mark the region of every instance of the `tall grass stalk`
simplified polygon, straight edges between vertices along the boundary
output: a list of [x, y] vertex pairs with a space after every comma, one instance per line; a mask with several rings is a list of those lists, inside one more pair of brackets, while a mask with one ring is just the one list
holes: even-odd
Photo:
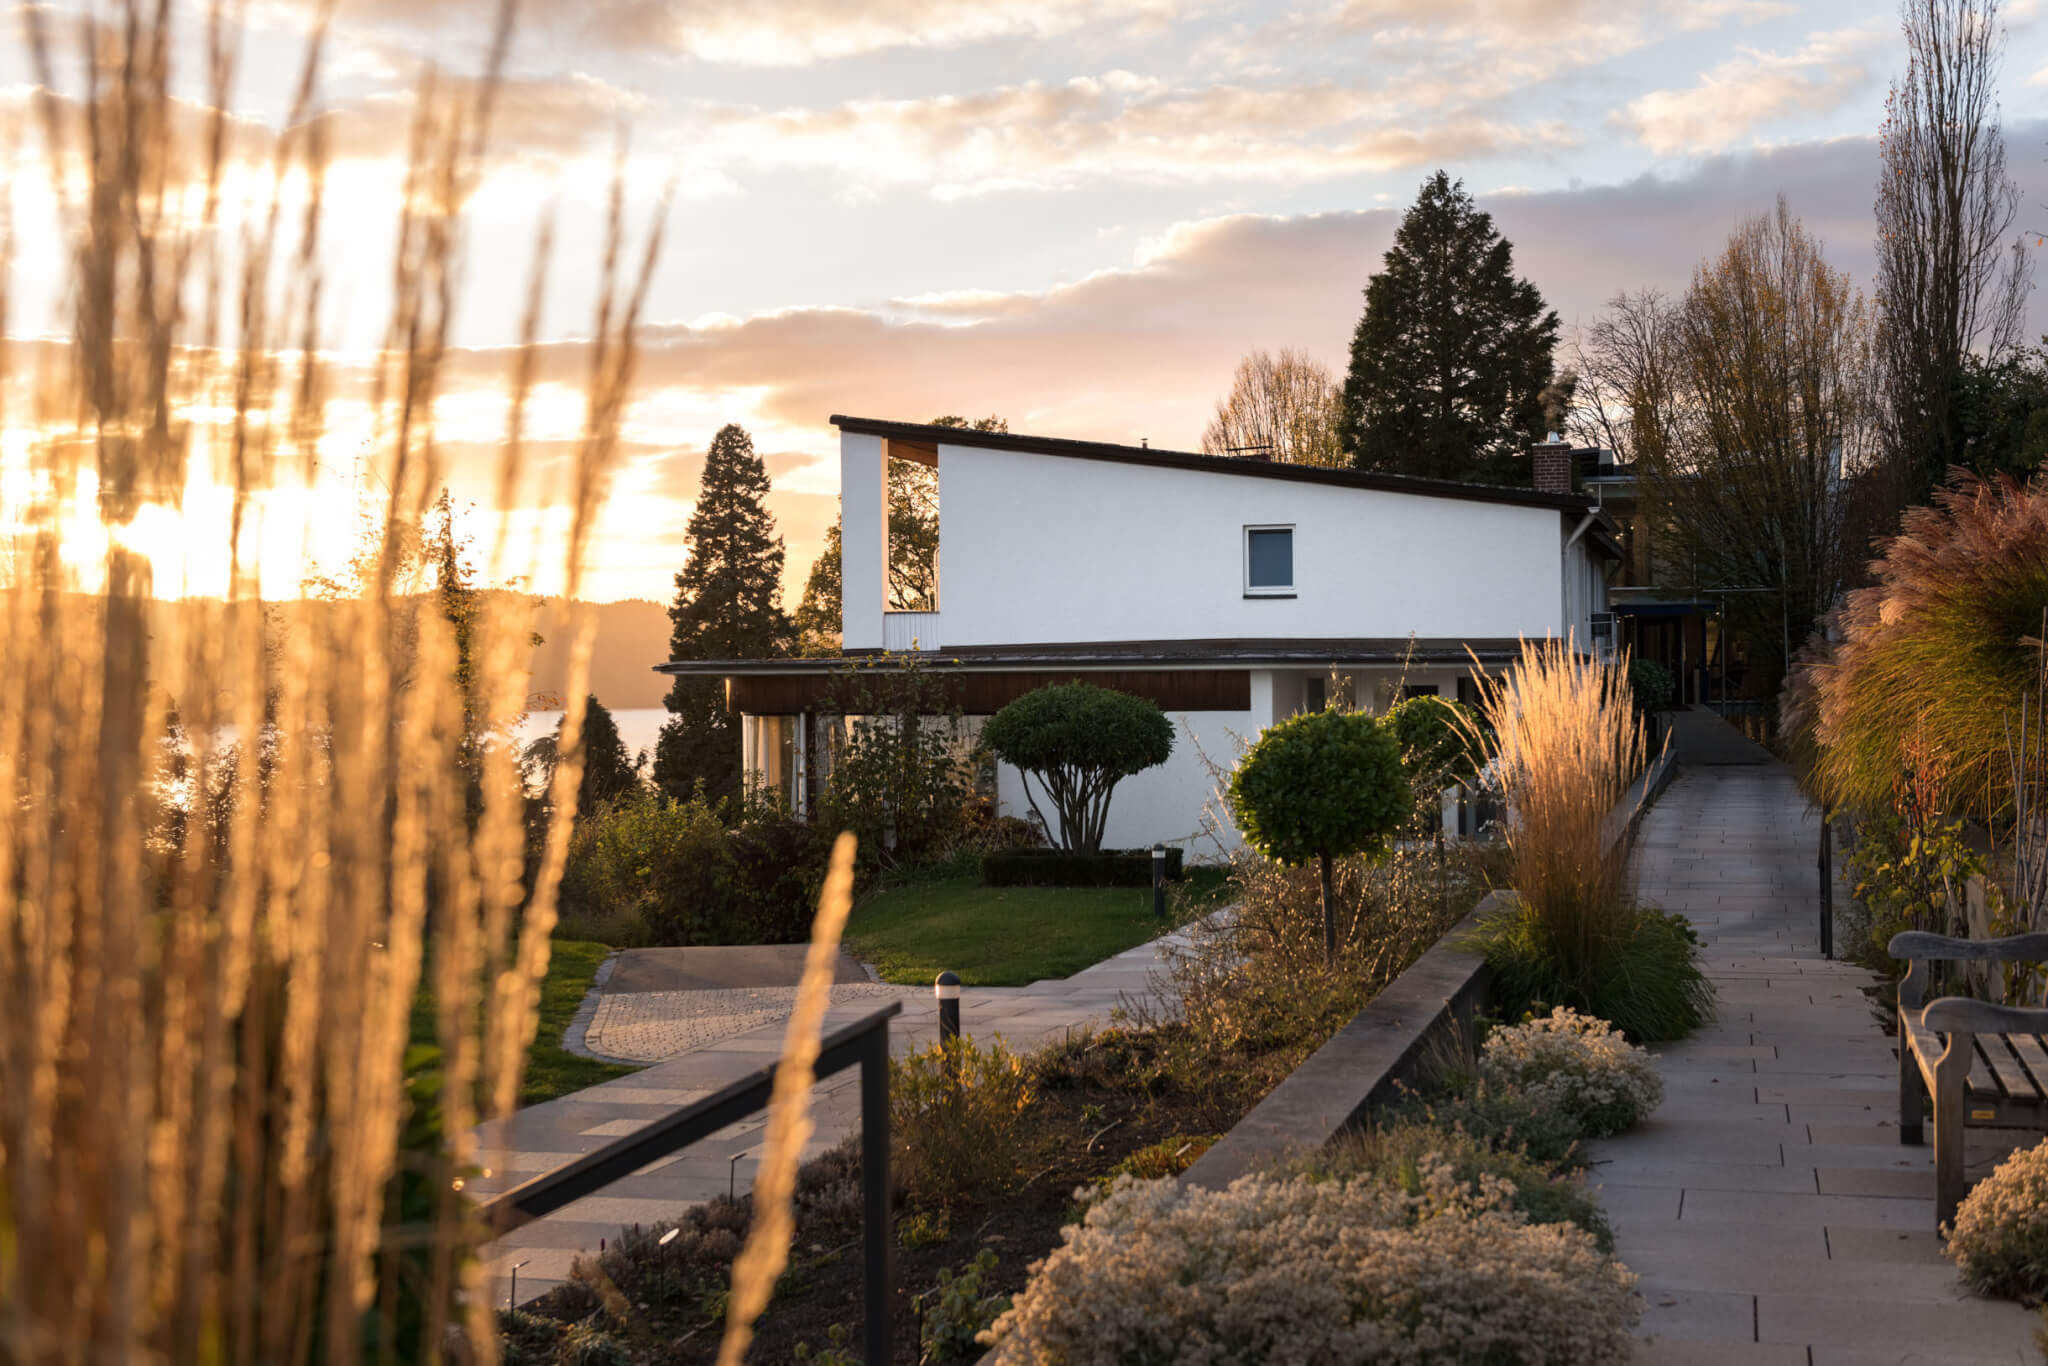
[[1580, 654], [1567, 640], [1523, 641], [1518, 665], [1502, 676], [1480, 674], [1481, 709], [1492, 734], [1473, 726], [1469, 729], [1488, 754], [1511, 811], [1506, 837], [1511, 856], [1513, 883], [1527, 917], [1569, 980], [1581, 980], [1599, 969], [1610, 946], [1631, 929], [1634, 911], [1627, 887], [1627, 841], [1608, 839], [1608, 820], [1644, 763], [1646, 737], [1631, 700], [1626, 655], [1611, 661]]
[[[217, 5], [207, 10], [204, 110], [195, 133], [173, 95], [173, 8], [130, 2], [81, 26], [83, 91], [68, 97], [47, 9], [22, 10], [35, 69], [43, 156], [70, 255], [71, 338], [33, 379], [34, 404], [4, 412], [8, 486], [30, 493], [0, 510], [0, 797], [0, 987], [10, 1022], [0, 1037], [0, 1360], [396, 1361], [438, 1357], [459, 1325], [483, 1361], [496, 1346], [458, 1172], [483, 1160], [471, 1136], [476, 1120], [511, 1108], [533, 1026], [581, 763], [579, 736], [591, 628], [580, 626], [547, 857], [531, 885], [521, 879], [524, 802], [508, 734], [522, 702], [526, 612], [497, 594], [460, 626], [409, 591], [404, 558], [445, 475], [433, 418], [462, 256], [461, 217], [480, 168], [511, 17], [505, 4], [481, 81], [422, 88], [399, 230], [390, 341], [377, 362], [370, 464], [386, 497], [364, 567], [333, 607], [280, 633], [269, 627], [254, 560], [265, 496], [316, 467], [326, 392], [318, 222], [325, 153], [317, 94], [324, 25], [316, 24], [272, 163], [270, 200], [242, 222], [221, 213], [240, 36]], [[613, 458], [658, 231], [635, 266], [624, 256], [621, 193], [615, 192], [565, 560], [571, 598]], [[151, 563], [127, 544], [143, 512], [178, 513], [191, 460], [204, 460], [232, 502], [227, 599], [201, 621], [194, 609], [151, 631]], [[429, 955], [437, 978], [439, 1070], [408, 1076], [407, 1018]], [[538, 312], [531, 307], [511, 382], [514, 414], [523, 414]], [[516, 417], [500, 485], [507, 506], [521, 470]]]
[[804, 1148], [815, 1128], [809, 1109], [824, 1013], [828, 1008], [841, 936], [852, 905], [856, 843], [853, 834], [841, 833], [834, 844], [796, 998], [773, 1081], [763, 1156], [753, 1192], [754, 1222], [747, 1241], [733, 1265], [729, 1315], [717, 1360], [720, 1366], [741, 1366], [753, 1337], [753, 1324], [766, 1308], [786, 1263], [796, 1227], [792, 1202]]

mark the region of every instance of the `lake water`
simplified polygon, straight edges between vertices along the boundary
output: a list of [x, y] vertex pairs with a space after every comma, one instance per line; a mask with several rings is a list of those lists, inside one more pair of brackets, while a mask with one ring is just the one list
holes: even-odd
[[[630, 760], [642, 749], [647, 750], [650, 766], [660, 729], [670, 714], [664, 708], [615, 709], [612, 713]], [[531, 711], [517, 733], [521, 744], [554, 732], [562, 714], [559, 710]]]

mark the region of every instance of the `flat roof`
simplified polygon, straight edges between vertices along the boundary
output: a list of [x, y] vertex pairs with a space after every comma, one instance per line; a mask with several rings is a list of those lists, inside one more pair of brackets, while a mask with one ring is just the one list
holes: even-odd
[[914, 652], [851, 651], [840, 655], [741, 660], [673, 661], [653, 666], [654, 671], [672, 675], [760, 676], [813, 674], [884, 665], [891, 659], [912, 658], [921, 667], [940, 671], [1237, 668], [1264, 666], [1318, 667], [1335, 664], [1376, 666], [1469, 664], [1475, 654], [1482, 664], [1508, 663], [1519, 656], [1520, 641], [1508, 638], [1460, 640], [1404, 638], [1294, 638], [1124, 641], [952, 647]]
[[924, 444], [946, 444], [1302, 483], [1584, 513], [1591, 501], [1580, 492], [1552, 493], [1533, 489], [1435, 479], [1344, 468], [1333, 468], [1097, 442], [883, 420], [836, 414], [828, 420], [843, 431]]

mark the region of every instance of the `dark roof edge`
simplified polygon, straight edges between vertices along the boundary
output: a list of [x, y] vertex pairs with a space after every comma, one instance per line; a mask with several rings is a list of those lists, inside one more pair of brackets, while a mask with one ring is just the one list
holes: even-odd
[[[1103, 669], [1221, 669], [1285, 665], [1364, 663], [1395, 666], [1405, 658], [1436, 665], [1466, 661], [1468, 647], [1484, 661], [1510, 660], [1519, 652], [1519, 642], [1508, 638], [1442, 639], [1373, 638], [1361, 639], [1128, 641], [992, 646], [960, 646], [893, 657], [914, 659], [923, 667], [947, 671]], [[893, 656], [877, 649], [830, 656], [718, 661], [673, 661], [652, 666], [654, 672], [675, 675], [760, 675], [825, 673], [853, 667], [878, 668]]]
[[1582, 493], [1558, 493], [1348, 469], [1337, 469], [1106, 443], [910, 423], [835, 414], [828, 420], [844, 432], [910, 440], [1251, 477], [1260, 477], [1419, 496], [1583, 512], [1591, 503]]

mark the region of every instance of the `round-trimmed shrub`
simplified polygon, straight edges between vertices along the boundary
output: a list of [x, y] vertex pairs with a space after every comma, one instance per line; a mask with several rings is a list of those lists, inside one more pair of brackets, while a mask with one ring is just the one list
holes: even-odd
[[1321, 865], [1326, 960], [1335, 961], [1336, 941], [1331, 862], [1352, 855], [1379, 856], [1411, 812], [1413, 799], [1400, 744], [1388, 727], [1369, 715], [1332, 710], [1301, 713], [1267, 729], [1244, 756], [1233, 775], [1228, 795], [1233, 820], [1249, 845], [1284, 866]]
[[1650, 1054], [1629, 1042], [1607, 1022], [1559, 1006], [1549, 1016], [1491, 1030], [1481, 1048], [1481, 1077], [1493, 1084], [1517, 1090], [1538, 1104], [1572, 1116], [1584, 1136], [1597, 1138], [1618, 1134], [1636, 1125], [1663, 1100], [1663, 1087]]
[[987, 1335], [994, 1363], [1060, 1362], [1067, 1366], [1126, 1366], [1131, 1363], [1233, 1366], [1237, 1363], [1498, 1363], [1502, 1366], [1599, 1366], [1631, 1360], [1630, 1327], [1637, 1315], [1632, 1274], [1599, 1251], [1590, 1235], [1570, 1224], [1532, 1225], [1505, 1203], [1505, 1182], [1489, 1177], [1477, 1195], [1440, 1161], [1419, 1172], [1419, 1195], [1369, 1180], [1242, 1178], [1221, 1192], [1124, 1179], [1074, 1226]]
[[1658, 711], [1670, 707], [1676, 695], [1676, 683], [1670, 670], [1658, 661], [1634, 657], [1630, 662], [1627, 679], [1635, 709], [1641, 714]]
[[2036, 1304], [2048, 1299], [2048, 1142], [2012, 1154], [1972, 1190], [1959, 1208], [1946, 1249], [1967, 1285], [1978, 1293]]
[[1166, 762], [1173, 749], [1173, 726], [1154, 701], [1081, 682], [1040, 687], [1007, 704], [987, 720], [980, 741], [995, 757], [1038, 779], [1055, 810], [1060, 848], [1090, 853], [1100, 848], [1111, 793], [1119, 780]]

